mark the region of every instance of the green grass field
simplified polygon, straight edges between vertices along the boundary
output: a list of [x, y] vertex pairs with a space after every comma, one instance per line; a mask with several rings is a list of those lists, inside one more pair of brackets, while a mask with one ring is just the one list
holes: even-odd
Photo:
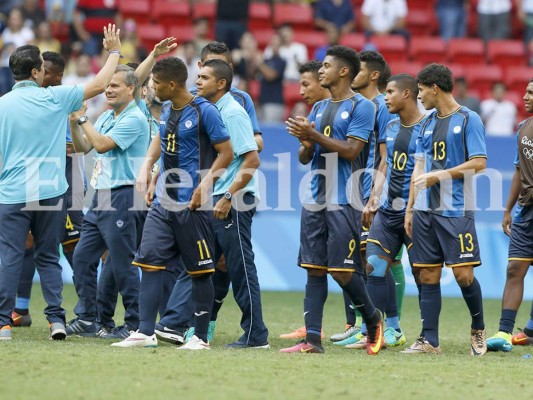
[[[219, 316], [215, 340], [211, 352], [178, 352], [173, 346], [160, 342], [158, 349], [116, 349], [109, 346], [110, 342], [102, 339], [69, 338], [64, 342], [49, 341], [46, 321], [42, 315], [44, 304], [37, 284], [31, 306], [34, 323], [31, 328], [16, 328], [13, 333], [13, 340], [0, 343], [0, 355], [4, 369], [0, 375], [0, 399], [176, 399], [182, 397], [192, 399], [331, 399], [360, 396], [381, 399], [494, 399], [527, 398], [533, 394], [531, 382], [533, 359], [524, 359], [524, 355], [533, 351], [531, 347], [516, 348], [510, 353], [489, 353], [486, 357], [473, 359], [469, 354], [469, 315], [462, 299], [444, 299], [441, 317], [441, 346], [444, 352], [442, 356], [407, 356], [399, 353], [399, 348], [383, 350], [377, 357], [367, 356], [365, 351], [342, 349], [325, 342], [326, 354], [279, 354], [278, 349], [292, 343], [278, 339], [279, 334], [302, 325], [302, 293], [267, 292], [262, 296], [265, 319], [271, 335], [271, 350], [226, 350], [223, 345], [240, 337], [238, 309], [232, 299], [227, 301]], [[336, 333], [344, 327], [342, 297], [338, 294], [330, 294], [326, 305], [324, 327], [327, 336]], [[415, 340], [420, 328], [416, 298], [407, 298], [404, 304], [403, 328], [408, 338], [408, 344]], [[498, 326], [500, 301], [485, 301], [486, 324], [490, 335]], [[70, 319], [75, 301], [73, 286], [65, 286], [64, 304]], [[523, 304], [518, 317], [518, 327], [528, 320], [530, 301]]]

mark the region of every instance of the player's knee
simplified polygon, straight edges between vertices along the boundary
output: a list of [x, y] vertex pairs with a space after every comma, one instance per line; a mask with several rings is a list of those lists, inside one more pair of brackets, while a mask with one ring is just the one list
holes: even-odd
[[72, 243], [64, 245], [63, 246], [63, 252], [66, 253], [73, 253], [75, 249], [76, 245], [76, 243]]
[[517, 279], [521, 280], [524, 279], [527, 272], [529, 268], [529, 261], [524, 262], [514, 261], [510, 261], [507, 267], [506, 278], [508, 280], [512, 280]]
[[225, 260], [225, 257], [222, 255], [218, 261], [216, 265], [216, 269], [221, 270], [219, 271], [227, 272], [227, 268]]
[[335, 271], [337, 272], [332, 272], [330, 273], [332, 277], [339, 285], [343, 286], [347, 285], [350, 281], [352, 277], [352, 272], [347, 271], [345, 272], [341, 272]]
[[312, 268], [308, 268], [307, 271], [308, 276], [317, 276], [315, 277], [325, 276], [327, 275], [327, 271], [325, 270]]
[[411, 270], [412, 274], [416, 284], [421, 284], [420, 275], [420, 268], [412, 267]]
[[456, 281], [460, 287], [467, 287], [471, 285], [474, 279], [473, 268], [471, 267], [457, 267], [453, 270]]
[[421, 285], [422, 284], [438, 284], [440, 281], [441, 274], [442, 272], [442, 268], [438, 267], [434, 268], [418, 268], [420, 269], [419, 276]]
[[387, 270], [388, 262], [376, 255], [371, 255], [367, 257], [367, 262], [370, 267], [371, 268], [367, 268], [369, 277], [370, 276], [381, 277], [384, 277]]

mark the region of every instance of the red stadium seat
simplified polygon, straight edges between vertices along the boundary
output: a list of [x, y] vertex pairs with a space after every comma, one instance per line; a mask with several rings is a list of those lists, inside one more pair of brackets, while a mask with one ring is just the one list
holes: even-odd
[[189, 25], [191, 20], [191, 9], [188, 2], [177, 2], [166, 0], [156, 0], [152, 6], [152, 16], [157, 23], [168, 28], [184, 24]]
[[340, 44], [351, 48], [357, 51], [361, 51], [364, 47], [366, 43], [366, 38], [364, 34], [358, 33], [347, 33], [342, 36], [340, 40]]
[[216, 3], [203, 3], [193, 2], [193, 19], [202, 18], [208, 18], [212, 22], [214, 22], [216, 14]]
[[149, 51], [158, 43], [165, 38], [165, 30], [162, 25], [148, 24], [143, 24], [137, 26], [137, 32], [138, 36], [142, 43]]
[[433, 9], [415, 9], [413, 10], [409, 9], [406, 19], [406, 27], [413, 37], [416, 36], [429, 36], [433, 35], [436, 31], [437, 25], [435, 13]]
[[[451, 71], [454, 79], [461, 77], [466, 79], [466, 72], [464, 67], [460, 64], [453, 63], [451, 64], [446, 64], [446, 65]], [[474, 90], [476, 89], [472, 88], [470, 89]]]
[[404, 73], [411, 75], [415, 77], [418, 73], [423, 67], [423, 64], [415, 62], [398, 61], [394, 62], [390, 62], [389, 64], [391, 71], [393, 75]]
[[316, 49], [327, 44], [327, 40], [325, 32], [320, 31], [296, 31], [294, 34], [294, 42], [298, 42], [303, 44], [307, 47], [308, 51], [309, 57], [312, 58]]
[[167, 28], [166, 35], [168, 37], [175, 37], [178, 44], [188, 41], [195, 40], [196, 36], [192, 25], [182, 25], [180, 26], [172, 26]]
[[482, 64], [478, 65], [471, 65], [466, 68], [466, 78], [468, 82], [469, 87], [481, 93], [488, 90], [491, 90], [494, 83], [499, 81], [503, 81], [503, 74], [502, 70], [499, 66], [493, 65]]
[[150, 1], [146, 0], [130, 0], [126, 2], [124, 0], [119, 2], [119, 10], [124, 19], [131, 18], [135, 20], [137, 24], [145, 24], [151, 22], [150, 7]]
[[258, 29], [266, 29], [272, 27], [272, 10], [270, 4], [263, 3], [259, 3], [251, 2], [249, 10], [249, 16], [248, 29], [251, 31]]
[[527, 65], [527, 56], [523, 40], [495, 40], [487, 42], [487, 59], [489, 63], [498, 65], [502, 67], [513, 66]]
[[484, 60], [484, 45], [482, 40], [471, 38], [455, 38], [448, 41], [448, 61], [453, 63], [470, 64], [478, 64]]
[[409, 12], [411, 12], [411, 10], [421, 9], [425, 9], [429, 10], [434, 8], [435, 4], [435, 0], [407, 0], [407, 4]]
[[311, 7], [294, 4], [286, 4], [276, 3], [274, 6], [274, 16], [273, 21], [275, 26], [283, 24], [289, 24], [296, 30], [308, 30], [313, 24], [313, 16]]
[[370, 38], [371, 43], [375, 45], [377, 49], [383, 56], [387, 62], [396, 61], [402, 61], [407, 60], [407, 43], [405, 37], [400, 35], [390, 35], [386, 36], [374, 36]]
[[253, 34], [257, 42], [259, 48], [262, 50], [268, 45], [275, 32], [271, 29], [266, 29], [262, 30], [258, 30], [253, 32]]
[[285, 105], [288, 110], [292, 110], [292, 109], [296, 103], [304, 100], [300, 95], [300, 83], [289, 82], [284, 84], [283, 89], [284, 101]]
[[428, 64], [433, 62], [440, 63], [446, 63], [446, 42], [437, 37], [413, 37], [410, 42], [409, 47], [411, 59], [424, 64]]
[[530, 80], [533, 79], [533, 68], [529, 67], [516, 67], [507, 67], [505, 71], [505, 82], [509, 91], [514, 91], [518, 93], [525, 93], [526, 88]]

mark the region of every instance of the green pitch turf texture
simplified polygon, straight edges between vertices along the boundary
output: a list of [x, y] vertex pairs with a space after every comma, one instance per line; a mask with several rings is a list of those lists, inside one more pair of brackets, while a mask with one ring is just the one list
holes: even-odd
[[[0, 343], [0, 355], [2, 363], [0, 399], [24, 399], [182, 399], [347, 399], [352, 398], [393, 399], [525, 399], [533, 397], [533, 358], [527, 359], [527, 353], [533, 353], [533, 347], [515, 347], [511, 353], [490, 353], [481, 359], [469, 356], [469, 315], [462, 299], [444, 299], [440, 323], [442, 356], [411, 356], [398, 353], [403, 347], [384, 350], [377, 356], [368, 356], [365, 351], [338, 348], [325, 339], [325, 354], [279, 354], [278, 350], [295, 342], [278, 339], [279, 335], [302, 325], [302, 293], [289, 292], [264, 292], [263, 297], [264, 317], [270, 331], [271, 350], [227, 350], [224, 345], [240, 337], [239, 311], [230, 295], [220, 314], [212, 350], [199, 352], [179, 352], [171, 345], [160, 341], [157, 349], [131, 348], [110, 348], [110, 341], [97, 338], [67, 338], [65, 342], [48, 341], [47, 323], [42, 314], [44, 304], [40, 290], [36, 284], [31, 305], [32, 328], [17, 328], [13, 330], [13, 340]], [[324, 329], [327, 336], [338, 332], [344, 328], [342, 297], [338, 294], [330, 294], [325, 307]], [[407, 346], [414, 341], [421, 327], [416, 298], [407, 298], [404, 304], [403, 327], [408, 339]], [[500, 301], [486, 300], [485, 317], [489, 334], [493, 334], [498, 325]], [[64, 305], [71, 319], [76, 299], [73, 286], [64, 289]], [[523, 304], [518, 316], [518, 326], [523, 326], [529, 317], [530, 301]]]

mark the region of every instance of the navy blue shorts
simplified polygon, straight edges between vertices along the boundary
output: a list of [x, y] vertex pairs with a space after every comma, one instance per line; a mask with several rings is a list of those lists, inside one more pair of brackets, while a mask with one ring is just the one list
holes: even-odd
[[511, 233], [509, 247], [509, 261], [528, 261], [533, 264], [533, 220], [520, 222], [513, 222], [511, 226]]
[[167, 269], [171, 270], [177, 266], [176, 260], [181, 256], [187, 271], [191, 275], [214, 272], [214, 240], [210, 222], [212, 211], [191, 211], [187, 208], [176, 212], [167, 210], [160, 205], [155, 204], [150, 207], [144, 226], [141, 243], [132, 264], [147, 269], [162, 270]]
[[300, 249], [298, 259], [298, 266], [305, 268], [323, 269], [330, 271], [340, 271], [363, 272], [359, 241], [361, 220], [361, 212], [348, 205], [340, 205], [340, 210], [332, 210], [310, 211], [303, 207], [301, 217]]
[[469, 265], [476, 266], [481, 264], [479, 249], [474, 219], [469, 217], [445, 217], [425, 211], [415, 211], [413, 219], [413, 230], [412, 247], [409, 254], [413, 267], [441, 267], [444, 263], [449, 267], [467, 266]]
[[401, 252], [402, 246], [405, 244], [409, 250], [411, 246], [411, 241], [404, 229], [404, 214], [396, 214], [383, 212], [378, 210], [373, 220], [368, 237], [368, 242], [378, 245], [383, 251], [382, 253], [378, 254], [367, 252], [367, 257], [370, 255], [383, 255], [395, 261], [397, 255]]

